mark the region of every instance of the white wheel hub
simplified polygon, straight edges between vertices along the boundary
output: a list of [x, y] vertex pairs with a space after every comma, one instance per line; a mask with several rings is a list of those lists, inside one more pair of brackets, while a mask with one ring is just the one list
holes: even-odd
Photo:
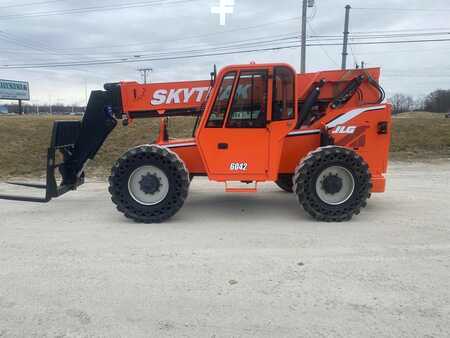
[[322, 171], [319, 175], [316, 182], [316, 193], [320, 200], [330, 205], [339, 205], [345, 203], [353, 194], [355, 187], [355, 181], [351, 172], [347, 169], [341, 166], [330, 166]]
[[133, 199], [140, 204], [145, 205], [155, 205], [164, 200], [169, 191], [169, 180], [165, 173], [157, 167], [152, 165], [145, 165], [134, 170], [130, 176], [128, 182], [128, 191]]

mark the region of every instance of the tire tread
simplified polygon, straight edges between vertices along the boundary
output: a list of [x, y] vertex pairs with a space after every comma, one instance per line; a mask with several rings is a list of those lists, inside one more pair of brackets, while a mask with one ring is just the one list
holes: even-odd
[[[157, 145], [142, 145], [129, 149], [126, 153], [122, 155], [112, 167], [109, 179], [109, 190], [112, 202], [116, 205], [117, 210], [122, 213], [128, 218], [141, 223], [159, 223], [168, 219], [177, 213], [184, 203], [188, 195], [189, 183], [189, 173], [184, 163], [177, 154], [170, 150]], [[170, 169], [169, 175], [171, 175], [176, 184], [176, 193], [169, 195], [159, 204], [151, 207], [142, 205], [130, 200], [129, 196], [124, 193], [124, 184], [127, 184], [129, 176], [126, 175], [127, 169], [140, 162], [144, 164], [149, 160], [160, 163], [166, 168]]]
[[[326, 146], [315, 149], [308, 154], [299, 164], [296, 168], [293, 180], [293, 189], [297, 196], [299, 202], [305, 210], [314, 218], [320, 221], [331, 222], [340, 222], [350, 220], [354, 215], [358, 215], [362, 209], [367, 205], [367, 200], [370, 196], [372, 186], [371, 179], [371, 175], [367, 164], [362, 157], [350, 149], [337, 146]], [[327, 205], [316, 197], [312, 187], [312, 177], [318, 173], [317, 171], [328, 163], [332, 164], [339, 161], [343, 162], [352, 169], [354, 175], [356, 175], [356, 182], [355, 191], [349, 201], [338, 207]]]

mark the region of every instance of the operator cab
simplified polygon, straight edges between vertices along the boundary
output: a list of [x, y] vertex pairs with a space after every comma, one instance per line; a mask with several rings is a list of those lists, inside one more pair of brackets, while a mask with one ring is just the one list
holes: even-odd
[[219, 74], [210, 98], [207, 104], [196, 136], [198, 145], [209, 177], [214, 180], [221, 181], [263, 181], [276, 179], [285, 136], [296, 126], [297, 108], [295, 94], [296, 73], [293, 68], [285, 64], [269, 64], [259, 65], [253, 64], [249, 65], [225, 67]]

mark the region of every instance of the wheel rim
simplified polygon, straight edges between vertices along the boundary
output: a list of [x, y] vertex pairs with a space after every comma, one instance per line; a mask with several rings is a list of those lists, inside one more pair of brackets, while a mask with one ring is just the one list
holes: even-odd
[[351, 172], [346, 168], [339, 166], [332, 166], [323, 170], [318, 176], [316, 183], [316, 193], [320, 200], [330, 205], [339, 205], [345, 203], [353, 194], [355, 187], [355, 181]]
[[169, 181], [166, 174], [162, 170], [155, 166], [147, 165], [135, 169], [129, 178], [128, 185], [128, 189], [131, 196], [137, 203], [144, 205], [156, 205], [165, 199], [169, 191]]

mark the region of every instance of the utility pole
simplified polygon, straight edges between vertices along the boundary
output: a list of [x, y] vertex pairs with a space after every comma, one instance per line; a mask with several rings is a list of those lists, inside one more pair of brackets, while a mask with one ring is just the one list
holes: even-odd
[[302, 11], [302, 25], [301, 30], [302, 28], [301, 35], [301, 73], [305, 73], [306, 71], [306, 36], [307, 16], [307, 0], [303, 0]]
[[49, 96], [49, 114], [52, 115], [53, 115], [52, 106], [52, 101], [51, 103], [52, 99], [50, 95]]
[[315, 1], [316, 0], [303, 0], [302, 7], [302, 16], [301, 37], [301, 73], [305, 73], [306, 71], [306, 44], [307, 32], [306, 34], [307, 26], [307, 8], [310, 7], [308, 8], [314, 7]]
[[144, 80], [144, 84], [147, 84], [147, 75], [148, 75], [149, 81], [148, 82], [151, 83], [151, 78], [150, 76], [153, 71], [153, 69], [151, 68], [139, 68], [138, 70], [141, 74]]
[[351, 7], [350, 5], [346, 5], [345, 10], [346, 8], [345, 14], [344, 35], [343, 41], [342, 62], [342, 70], [345, 70], [347, 67], [348, 46], [349, 25], [350, 11]]
[[85, 89], [84, 87], [85, 91], [85, 106], [87, 106], [88, 100], [88, 94], [87, 83], [87, 79], [85, 79]]

